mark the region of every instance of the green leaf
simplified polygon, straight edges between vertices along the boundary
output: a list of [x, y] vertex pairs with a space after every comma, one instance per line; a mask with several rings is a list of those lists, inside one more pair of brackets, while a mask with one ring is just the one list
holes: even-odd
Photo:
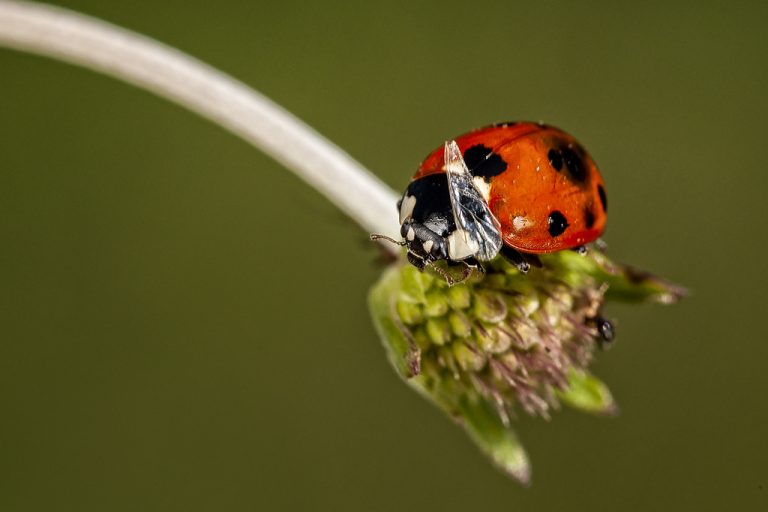
[[622, 266], [619, 274], [607, 274], [604, 278], [609, 285], [606, 295], [606, 299], [627, 302], [653, 302], [663, 304], [672, 304], [687, 296], [687, 290], [680, 286], [662, 279], [651, 274], [637, 270], [627, 266]]
[[605, 295], [606, 299], [633, 303], [650, 302], [665, 304], [675, 303], [687, 295], [687, 289], [646, 272], [627, 265], [613, 263], [604, 253], [593, 249], [588, 254], [583, 256], [571, 251], [562, 251], [541, 257], [542, 261], [551, 268], [557, 277], [570, 286], [579, 286], [586, 277], [590, 277], [599, 283], [606, 283], [608, 287]]
[[612, 263], [604, 254], [593, 251], [592, 258], [596, 264], [589, 273], [597, 280], [608, 284], [608, 289], [606, 293], [606, 299], [627, 302], [652, 302], [664, 304], [672, 304], [687, 296], [687, 290], [683, 287], [663, 279], [645, 271], [640, 270], [628, 265]]
[[558, 396], [561, 401], [567, 405], [585, 412], [592, 413], [612, 415], [618, 413], [618, 408], [607, 386], [601, 381], [587, 372], [582, 371], [572, 370], [569, 374], [569, 387], [564, 391], [558, 392]]
[[492, 405], [483, 399], [472, 400], [467, 398], [460, 401], [459, 408], [464, 426], [470, 437], [483, 452], [504, 472], [520, 482], [527, 485], [530, 483], [531, 470], [528, 456], [513, 430], [509, 426], [505, 425], [498, 413]]

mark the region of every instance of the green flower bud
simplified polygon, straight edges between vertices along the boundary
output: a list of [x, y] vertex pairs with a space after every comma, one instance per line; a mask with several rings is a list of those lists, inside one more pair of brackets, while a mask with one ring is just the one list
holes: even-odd
[[387, 270], [370, 295], [371, 311], [391, 362], [406, 382], [458, 421], [483, 451], [508, 474], [525, 483], [530, 477], [529, 461], [510, 424], [515, 409], [547, 418], [560, 403], [591, 413], [610, 414], [617, 410], [608, 388], [586, 370], [596, 351], [610, 337], [601, 313], [605, 299], [669, 304], [681, 298], [685, 291], [681, 288], [630, 267], [615, 264], [597, 249], [593, 249], [585, 256], [568, 250], [541, 256], [542, 268], [532, 268], [527, 275], [500, 258], [485, 264], [485, 274], [476, 275], [450, 288], [441, 276], [429, 270], [422, 272], [402, 261]]
[[402, 322], [407, 325], [413, 325], [421, 323], [423, 319], [422, 309], [420, 305], [415, 303], [404, 300], [397, 301], [396, 311]]
[[447, 289], [444, 293], [451, 308], [461, 310], [469, 308], [471, 304], [471, 292], [469, 287], [464, 284], [457, 284]]
[[451, 339], [451, 329], [448, 320], [445, 318], [427, 318], [425, 325], [427, 334], [431, 342], [437, 345], [444, 345]]
[[446, 294], [439, 290], [435, 290], [426, 293], [426, 300], [424, 308], [424, 314], [429, 317], [439, 317], [445, 315], [449, 308], [449, 303]]
[[466, 314], [460, 311], [454, 311], [449, 314], [448, 319], [452, 332], [455, 337], [463, 339], [469, 338], [472, 332], [472, 323]]
[[472, 347], [463, 341], [457, 341], [452, 344], [453, 356], [460, 367], [463, 371], [472, 372], [480, 371], [484, 367], [486, 360], [482, 352]]
[[413, 340], [416, 345], [420, 351], [424, 351], [428, 349], [432, 344], [430, 337], [427, 333], [425, 326], [420, 326], [412, 331]]
[[493, 323], [501, 322], [507, 315], [507, 309], [506, 304], [501, 294], [495, 292], [487, 289], [478, 289], [474, 296], [474, 302], [473, 313], [475, 317], [486, 322]]

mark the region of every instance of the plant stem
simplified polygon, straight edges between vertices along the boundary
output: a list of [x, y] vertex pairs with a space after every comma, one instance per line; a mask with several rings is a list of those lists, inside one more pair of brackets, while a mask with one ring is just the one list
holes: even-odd
[[[388, 234], [397, 233], [395, 204], [398, 197], [384, 183], [346, 153], [293, 115], [264, 96], [231, 77], [178, 50], [141, 35], [105, 22], [66, 9], [30, 2], [0, 0], [0, 45], [55, 58], [85, 67], [125, 81], [177, 103], [227, 129], [261, 150], [294, 172], [325, 196], [369, 232]], [[387, 249], [396, 252], [396, 245], [384, 244]]]

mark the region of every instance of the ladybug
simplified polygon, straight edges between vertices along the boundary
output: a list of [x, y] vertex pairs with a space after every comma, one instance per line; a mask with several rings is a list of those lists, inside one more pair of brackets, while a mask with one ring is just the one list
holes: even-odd
[[[431, 265], [452, 284], [454, 280], [443, 270], [433, 264], [444, 259], [449, 265], [464, 265], [465, 279], [474, 268], [482, 270], [481, 262], [492, 260], [500, 253], [524, 272], [538, 262], [536, 255], [568, 249], [585, 251], [584, 245], [596, 240], [604, 231], [607, 207], [605, 184], [592, 158], [572, 136], [557, 128], [540, 123], [512, 122], [495, 124], [466, 133], [436, 149], [423, 161], [398, 203], [402, 241], [391, 241], [407, 247], [407, 260], [421, 270]], [[387, 237], [372, 235], [374, 239]]]

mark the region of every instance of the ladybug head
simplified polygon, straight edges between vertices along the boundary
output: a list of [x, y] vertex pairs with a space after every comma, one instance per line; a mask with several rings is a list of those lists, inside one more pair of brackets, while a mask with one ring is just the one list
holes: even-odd
[[401, 236], [406, 240], [402, 243], [407, 247], [407, 257], [409, 262], [421, 270], [427, 265], [435, 261], [448, 259], [448, 243], [446, 238], [434, 232], [422, 224], [417, 222], [412, 218], [407, 218], [401, 226]]
[[407, 258], [409, 262], [421, 270], [436, 261], [449, 259], [448, 240], [444, 237], [431, 230], [422, 224], [417, 222], [413, 218], [408, 218], [401, 225], [401, 235], [405, 240], [399, 241], [384, 235], [376, 234], [369, 235], [371, 240], [379, 240], [383, 239], [398, 245], [405, 246], [407, 250]]
[[[456, 260], [451, 255], [451, 243], [453, 236], [442, 236], [424, 225], [409, 217], [401, 224], [401, 235], [405, 240], [399, 241], [383, 235], [374, 234], [370, 236], [371, 240], [384, 239], [401, 246], [406, 246], [408, 262], [420, 270], [424, 270], [428, 265], [444, 278], [449, 286], [465, 280], [471, 273], [473, 269], [478, 268], [482, 269], [474, 257]], [[464, 268], [459, 276], [452, 275], [445, 269], [433, 264], [441, 260], [446, 260], [449, 266], [463, 264]]]

